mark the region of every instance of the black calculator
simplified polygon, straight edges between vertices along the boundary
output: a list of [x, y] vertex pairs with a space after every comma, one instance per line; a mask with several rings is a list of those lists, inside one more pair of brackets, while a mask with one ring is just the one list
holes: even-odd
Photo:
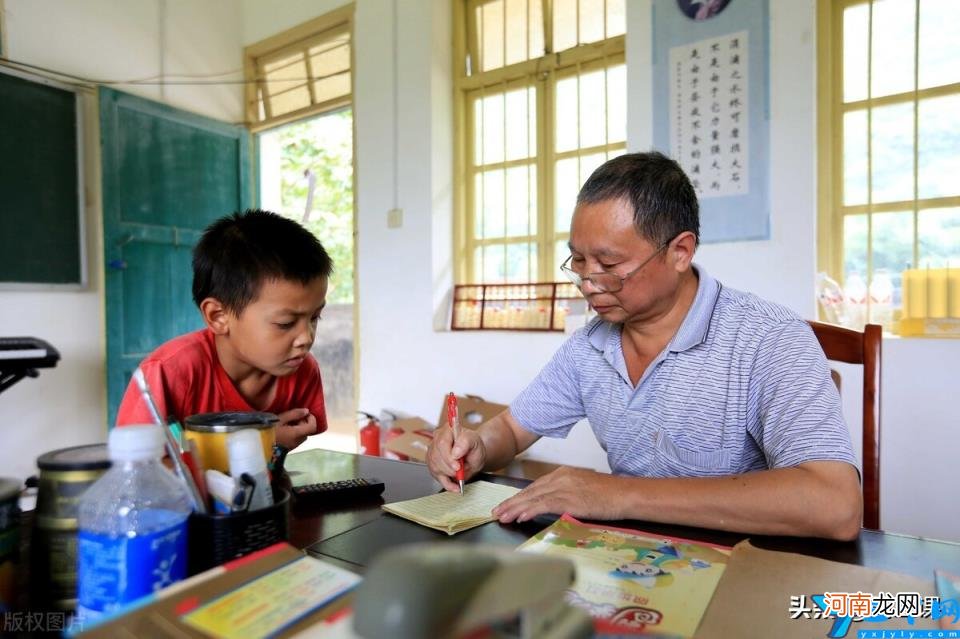
[[300, 499], [318, 500], [324, 502], [361, 501], [378, 497], [384, 490], [385, 486], [383, 482], [376, 478], [354, 478], [345, 480], [299, 485], [292, 486], [293, 493]]

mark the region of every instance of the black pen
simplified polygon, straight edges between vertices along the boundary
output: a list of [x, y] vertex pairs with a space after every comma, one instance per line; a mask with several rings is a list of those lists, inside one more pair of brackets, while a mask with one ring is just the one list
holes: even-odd
[[256, 480], [248, 473], [242, 473], [240, 476], [240, 481], [245, 487], [245, 502], [243, 508], [243, 512], [247, 512], [253, 499], [254, 492], [256, 487]]

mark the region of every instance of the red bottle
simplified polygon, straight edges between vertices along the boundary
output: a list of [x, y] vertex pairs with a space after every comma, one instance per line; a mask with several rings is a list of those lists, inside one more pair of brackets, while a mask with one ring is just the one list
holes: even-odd
[[365, 413], [360, 413], [367, 417], [368, 421], [366, 425], [360, 429], [360, 454], [375, 456], [380, 456], [380, 436], [381, 430], [377, 419], [372, 415]]

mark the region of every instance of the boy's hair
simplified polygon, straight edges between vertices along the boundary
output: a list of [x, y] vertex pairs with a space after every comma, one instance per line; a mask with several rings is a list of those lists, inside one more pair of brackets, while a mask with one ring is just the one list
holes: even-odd
[[220, 218], [207, 227], [193, 252], [193, 298], [198, 307], [205, 298], [215, 298], [229, 310], [237, 315], [258, 296], [262, 282], [271, 279], [281, 279], [308, 284], [317, 277], [329, 277], [333, 270], [331, 258], [315, 236], [296, 222], [269, 211], [252, 209]]
[[691, 183], [678, 163], [658, 152], [625, 154], [607, 161], [593, 172], [581, 189], [577, 199], [577, 205], [598, 203], [602, 201], [623, 199], [633, 207], [635, 228], [639, 234], [659, 247], [664, 245], [683, 231], [692, 231], [699, 242], [699, 208], [696, 194]]

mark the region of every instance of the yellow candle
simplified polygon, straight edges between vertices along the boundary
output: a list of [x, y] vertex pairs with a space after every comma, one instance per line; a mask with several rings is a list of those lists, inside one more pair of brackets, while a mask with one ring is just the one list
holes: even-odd
[[947, 270], [942, 268], [927, 270], [928, 296], [928, 317], [941, 318], [947, 317], [948, 313], [947, 301], [948, 291]]
[[948, 303], [949, 316], [953, 318], [960, 318], [960, 268], [947, 268], [948, 290], [948, 294], [949, 298]]
[[920, 318], [928, 316], [927, 301], [927, 291], [926, 270], [911, 269], [904, 272], [903, 277], [903, 295], [904, 305], [903, 318]]

